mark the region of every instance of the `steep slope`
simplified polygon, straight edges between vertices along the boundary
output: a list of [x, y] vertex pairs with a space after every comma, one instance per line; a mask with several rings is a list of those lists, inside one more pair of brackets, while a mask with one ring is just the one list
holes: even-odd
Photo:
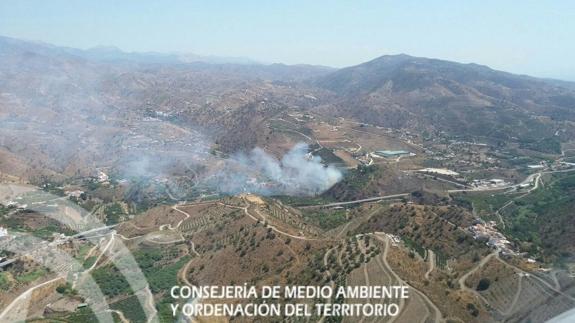
[[448, 132], [456, 135], [481, 136], [497, 140], [510, 140], [514, 138], [525, 144], [544, 139], [565, 140], [574, 137], [573, 122], [575, 118], [575, 91], [563, 82], [551, 81], [497, 71], [477, 64], [464, 64], [434, 59], [413, 57], [406, 55], [382, 56], [363, 64], [339, 70], [315, 80], [314, 84], [337, 94], [340, 98], [333, 106], [323, 109], [329, 112], [356, 118], [361, 121], [389, 127], [402, 128], [414, 128]]
[[[333, 69], [302, 65], [294, 66], [282, 65], [210, 64], [201, 62], [185, 63], [162, 60], [158, 55], [120, 52], [116, 49], [103, 48], [86, 51], [55, 46], [43, 43], [0, 37], [0, 130], [1, 146], [23, 160], [22, 165], [30, 165], [22, 172], [37, 173], [34, 168], [49, 169], [69, 176], [83, 169], [110, 165], [127, 150], [138, 151], [127, 155], [141, 155], [140, 149], [165, 153], [165, 142], [173, 142], [174, 129], [178, 129], [178, 142], [188, 148], [170, 149], [176, 154], [189, 148], [193, 143], [204, 139], [206, 145], [217, 143], [221, 151], [228, 152], [252, 149], [268, 131], [262, 121], [288, 105], [306, 106], [309, 102], [295, 83], [298, 79], [321, 76]], [[210, 138], [205, 139], [198, 132]]]

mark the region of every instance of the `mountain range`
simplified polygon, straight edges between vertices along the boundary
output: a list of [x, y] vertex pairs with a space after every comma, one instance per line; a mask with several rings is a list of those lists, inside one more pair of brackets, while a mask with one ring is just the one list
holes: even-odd
[[383, 56], [359, 65], [340, 69], [308, 65], [258, 64], [254, 62], [234, 63], [221, 58], [210, 62], [186, 62], [171, 54], [143, 53], [125, 53], [113, 48], [81, 50], [0, 37], [0, 86], [3, 95], [0, 99], [0, 114], [3, 125], [26, 124], [29, 128], [48, 133], [53, 129], [46, 129], [46, 122], [68, 120], [62, 127], [75, 134], [84, 132], [89, 126], [73, 127], [74, 124], [86, 123], [96, 127], [114, 120], [119, 123], [126, 119], [160, 113], [182, 126], [198, 130], [208, 135], [224, 152], [231, 153], [265, 145], [269, 134], [267, 122], [286, 109], [309, 111], [331, 118], [342, 117], [377, 126], [416, 132], [426, 139], [438, 134], [445, 134], [453, 138], [486, 142], [496, 145], [514, 145], [519, 149], [528, 149], [547, 154], [561, 154], [561, 144], [575, 140], [575, 86], [569, 82], [543, 79], [497, 71], [485, 66], [401, 55]]

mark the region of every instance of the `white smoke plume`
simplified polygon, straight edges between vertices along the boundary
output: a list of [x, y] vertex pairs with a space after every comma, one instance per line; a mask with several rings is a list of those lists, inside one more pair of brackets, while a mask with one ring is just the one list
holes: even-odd
[[314, 195], [322, 193], [341, 180], [343, 176], [342, 172], [332, 165], [324, 166], [320, 157], [311, 155], [308, 151], [308, 144], [298, 143], [279, 160], [270, 155], [260, 148], [255, 148], [248, 154], [237, 154], [227, 161], [224, 168], [214, 178], [216, 182], [217, 190], [223, 193], [232, 194], [243, 192], [255, 193], [265, 195]]

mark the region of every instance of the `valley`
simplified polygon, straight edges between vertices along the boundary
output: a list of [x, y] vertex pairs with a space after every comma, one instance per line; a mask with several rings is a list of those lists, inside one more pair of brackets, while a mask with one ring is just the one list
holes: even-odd
[[[219, 285], [408, 286], [411, 297], [399, 300], [399, 314], [389, 317], [313, 316], [260, 318], [260, 322], [544, 322], [575, 307], [575, 224], [573, 215], [575, 175], [575, 111], [566, 98], [575, 98], [574, 89], [543, 79], [514, 75], [477, 65], [400, 55], [380, 57], [366, 63], [338, 70], [316, 66], [254, 65], [155, 62], [127, 53], [118, 61], [104, 61], [57, 47], [0, 37], [0, 101], [0, 321], [63, 322], [172, 322], [170, 287]], [[362, 303], [390, 305], [387, 299], [349, 300], [333, 297], [325, 301], [309, 298], [308, 304], [326, 303], [332, 308]], [[199, 322], [250, 321], [244, 317], [197, 317], [180, 319]], [[230, 304], [261, 302], [257, 299], [233, 299]], [[197, 298], [190, 302], [212, 304], [218, 300]]]

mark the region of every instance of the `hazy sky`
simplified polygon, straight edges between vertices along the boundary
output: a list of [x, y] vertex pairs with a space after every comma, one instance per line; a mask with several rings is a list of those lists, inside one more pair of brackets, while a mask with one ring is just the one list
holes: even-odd
[[407, 53], [411, 55], [440, 58], [464, 62], [475, 62], [511, 72], [575, 80], [575, 0], [555, 1], [463, 1], [459, 0], [425, 1], [406, 0], [386, 1], [323, 1], [319, 0], [293, 1], [261, 1], [239, 0], [232, 1], [126, 0], [115, 1], [107, 0], [74, 1], [54, 0], [0, 0], [0, 35], [28, 39], [81, 48], [87, 48], [99, 45], [111, 45], [129, 51], [191, 52], [206, 55], [249, 57], [263, 62], [304, 63], [341, 67], [360, 63], [385, 54]]

